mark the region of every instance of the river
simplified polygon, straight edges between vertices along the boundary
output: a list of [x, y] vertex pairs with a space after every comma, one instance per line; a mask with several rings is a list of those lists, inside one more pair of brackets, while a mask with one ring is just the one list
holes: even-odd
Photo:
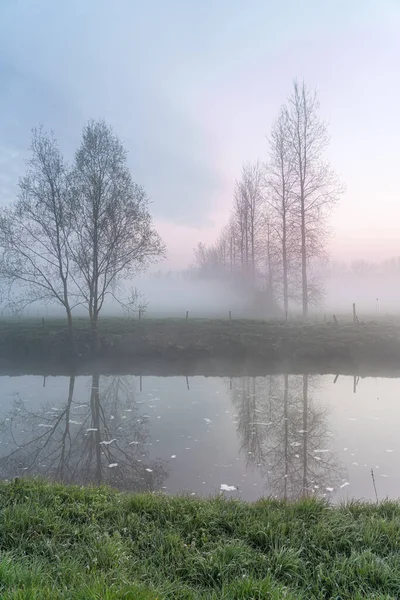
[[203, 496], [219, 493], [252, 501], [265, 496], [292, 499], [312, 494], [336, 502], [352, 498], [373, 500], [400, 497], [400, 480], [397, 461], [400, 454], [400, 379], [325, 375], [272, 375], [264, 377], [208, 377], [110, 376], [96, 373], [90, 376], [44, 378], [37, 376], [0, 377], [0, 475], [2, 479], [39, 475], [48, 479], [80, 484], [103, 483], [131, 491], [149, 490]]

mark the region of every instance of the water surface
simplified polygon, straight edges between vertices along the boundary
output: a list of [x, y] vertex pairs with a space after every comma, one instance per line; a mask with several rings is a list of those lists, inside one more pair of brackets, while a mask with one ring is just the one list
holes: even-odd
[[334, 501], [349, 498], [379, 499], [400, 497], [400, 479], [397, 466], [400, 453], [400, 380], [380, 378], [355, 379], [347, 376], [281, 375], [236, 378], [103, 376], [96, 374], [90, 377], [0, 377], [0, 478], [7, 479], [29, 475], [40, 475], [50, 479], [81, 484], [104, 483], [126, 490], [162, 490], [168, 493], [213, 494], [224, 488], [223, 494], [254, 500], [262, 496], [296, 498], [306, 495], [326, 496]]

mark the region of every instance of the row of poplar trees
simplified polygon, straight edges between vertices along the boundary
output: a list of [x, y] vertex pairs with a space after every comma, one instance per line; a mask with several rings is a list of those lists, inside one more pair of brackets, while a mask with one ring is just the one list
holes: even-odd
[[273, 299], [280, 304], [286, 315], [290, 304], [301, 306], [303, 316], [307, 318], [310, 305], [319, 303], [324, 289], [319, 274], [321, 264], [327, 257], [326, 249], [329, 232], [329, 215], [344, 189], [325, 157], [325, 152], [329, 143], [329, 137], [326, 124], [320, 119], [318, 96], [303, 83], [295, 82], [290, 96], [281, 108], [268, 137], [269, 150], [266, 160], [245, 164], [240, 180], [236, 182], [230, 220], [215, 244], [209, 247], [200, 243], [195, 252], [197, 265], [202, 276], [225, 276], [253, 290], [263, 284]]

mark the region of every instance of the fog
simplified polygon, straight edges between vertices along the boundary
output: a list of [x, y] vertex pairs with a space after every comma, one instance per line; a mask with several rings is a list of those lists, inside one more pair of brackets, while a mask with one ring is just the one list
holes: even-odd
[[[125, 161], [133, 180], [147, 192], [152, 225], [166, 245], [166, 254], [157, 266], [165, 275], [148, 274], [128, 281], [125, 272], [119, 281], [118, 300], [106, 297], [101, 315], [126, 315], [123, 305], [133, 287], [143, 294], [147, 316], [227, 317], [230, 310], [233, 317], [294, 318], [301, 314], [311, 319], [331, 314], [351, 315], [353, 302], [361, 319], [397, 313], [400, 299], [400, 270], [355, 261], [358, 255], [378, 260], [397, 254], [398, 192], [397, 176], [399, 83], [397, 78], [400, 12], [397, 2], [366, 3], [356, 0], [342, 12], [334, 3], [292, 3], [291, 9], [256, 0], [250, 10], [245, 4], [222, 1], [216, 6], [176, 2], [171, 7], [123, 2], [117, 6], [92, 0], [56, 4], [45, 0], [21, 10], [20, 3], [3, 2], [0, 11], [0, 47], [4, 63], [0, 155], [0, 209], [16, 202], [32, 129], [42, 123], [46, 132], [53, 131], [62, 155], [72, 164], [83, 126], [92, 119], [104, 119], [127, 150]], [[300, 183], [293, 123], [295, 105], [299, 128], [314, 145], [306, 164], [307, 198], [300, 198], [304, 185]], [[329, 255], [331, 261], [345, 256], [346, 265], [325, 264], [316, 288], [302, 289], [302, 261], [317, 261]], [[47, 289], [47, 277], [38, 277], [46, 244], [47, 227], [38, 247], [22, 240], [32, 262], [29, 280]], [[62, 308], [55, 304], [34, 303], [23, 309], [24, 316], [64, 315]], [[11, 262], [1, 275], [17, 289], [21, 257], [16, 249]], [[276, 167], [276, 143], [281, 134], [287, 156], [283, 171]], [[203, 252], [191, 277], [185, 271], [193, 262], [193, 248], [202, 241]], [[10, 248], [14, 242], [5, 229], [1, 247]], [[87, 315], [87, 306], [72, 309], [75, 315]], [[291, 190], [284, 208], [282, 212], [282, 190]], [[286, 122], [280, 121], [282, 107], [292, 115]], [[11, 314], [4, 293], [2, 315]], [[303, 114], [312, 114], [305, 132]], [[283, 292], [285, 272], [289, 272], [288, 288]], [[70, 242], [75, 239], [82, 223], [77, 223]], [[283, 248], [283, 232], [290, 232]]]
[[[159, 318], [164, 317], [185, 318], [187, 310], [190, 318], [229, 318], [229, 311], [233, 318], [283, 318], [284, 314], [277, 304], [271, 304], [267, 297], [264, 306], [254, 306], [252, 294], [244, 289], [235, 288], [223, 281], [188, 278], [186, 272], [177, 271], [154, 274], [148, 274], [123, 283], [118, 290], [118, 297], [124, 302], [132, 289], [136, 288], [140, 295], [139, 303], [145, 308], [141, 312], [141, 318]], [[310, 307], [309, 319], [331, 319], [333, 314], [343, 318], [352, 318], [353, 303], [355, 303], [358, 317], [362, 319], [376, 319], [398, 314], [400, 303], [400, 278], [394, 273], [381, 272], [377, 266], [371, 266], [364, 272], [358, 273], [350, 266], [340, 265], [340, 274], [333, 265], [321, 275], [323, 293], [319, 303]], [[65, 311], [56, 303], [47, 304], [35, 302], [22, 311], [22, 317], [65, 317]], [[123, 306], [110, 296], [106, 300], [102, 312], [103, 316], [130, 316], [138, 319], [138, 305], [129, 313]], [[301, 307], [299, 303], [291, 302], [288, 318], [296, 318], [301, 316]], [[73, 312], [77, 316], [87, 316], [87, 311], [81, 307], [76, 307]], [[5, 317], [13, 315], [6, 303], [2, 303], [2, 313]]]
[[356, 303], [358, 317], [378, 318], [386, 315], [394, 315], [399, 313], [400, 301], [400, 278], [394, 275], [379, 273], [368, 273], [357, 275], [353, 273], [338, 275], [328, 275], [325, 284], [325, 298], [323, 306], [324, 310], [352, 315], [352, 304]]

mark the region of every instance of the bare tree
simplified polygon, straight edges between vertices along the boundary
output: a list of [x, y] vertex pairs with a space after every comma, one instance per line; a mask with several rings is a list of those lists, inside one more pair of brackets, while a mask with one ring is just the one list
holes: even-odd
[[100, 344], [98, 328], [98, 318], [107, 295], [114, 295], [115, 286], [124, 279], [144, 269], [164, 255], [164, 246], [158, 234], [152, 227], [152, 222], [149, 210], [149, 201], [144, 189], [133, 181], [127, 165], [127, 153], [119, 139], [104, 121], [92, 121], [84, 128], [81, 145], [76, 153], [73, 175], [74, 192], [77, 202], [74, 225], [75, 238], [70, 247], [75, 266], [74, 276], [85, 304], [88, 310], [91, 324], [93, 347], [95, 351], [99, 350]]
[[73, 200], [70, 191], [68, 170], [54, 137], [45, 133], [40, 129], [34, 129], [30, 148], [31, 156], [27, 163], [28, 167], [27, 174], [19, 181], [19, 196], [17, 202], [4, 210], [0, 220], [0, 244], [2, 252], [0, 263], [0, 272], [3, 279], [9, 286], [9, 303], [20, 310], [37, 301], [47, 302], [57, 302], [63, 306], [66, 312], [70, 339], [73, 346], [72, 300], [70, 271], [71, 267], [68, 246], [72, 231], [72, 218]]
[[334, 172], [324, 158], [324, 152], [328, 145], [329, 139], [326, 124], [318, 117], [319, 103], [315, 92], [311, 92], [304, 83], [300, 85], [295, 81], [293, 92], [288, 101], [288, 106], [287, 110], [294, 175], [293, 189], [294, 199], [292, 210], [299, 231], [300, 245], [302, 304], [303, 316], [307, 318], [310, 298], [309, 294], [308, 271], [310, 263], [313, 259], [320, 258], [325, 255], [325, 241], [327, 230], [326, 219], [343, 190]]
[[293, 187], [294, 181], [293, 150], [290, 138], [289, 117], [287, 108], [283, 106], [276, 121], [273, 125], [269, 141], [270, 145], [269, 159], [266, 171], [266, 182], [267, 202], [271, 213], [271, 217], [266, 234], [270, 240], [271, 235], [270, 228], [272, 228], [278, 241], [281, 270], [280, 284], [282, 288], [283, 310], [287, 315], [290, 294], [289, 285], [290, 272], [293, 268], [294, 254], [295, 227], [293, 220]]
[[257, 266], [263, 254], [261, 250], [261, 233], [264, 220], [264, 214], [265, 202], [263, 192], [263, 170], [259, 161], [243, 165], [241, 179], [236, 183], [231, 224], [233, 231], [241, 266], [242, 278], [248, 283], [251, 288], [255, 289], [256, 283]]

